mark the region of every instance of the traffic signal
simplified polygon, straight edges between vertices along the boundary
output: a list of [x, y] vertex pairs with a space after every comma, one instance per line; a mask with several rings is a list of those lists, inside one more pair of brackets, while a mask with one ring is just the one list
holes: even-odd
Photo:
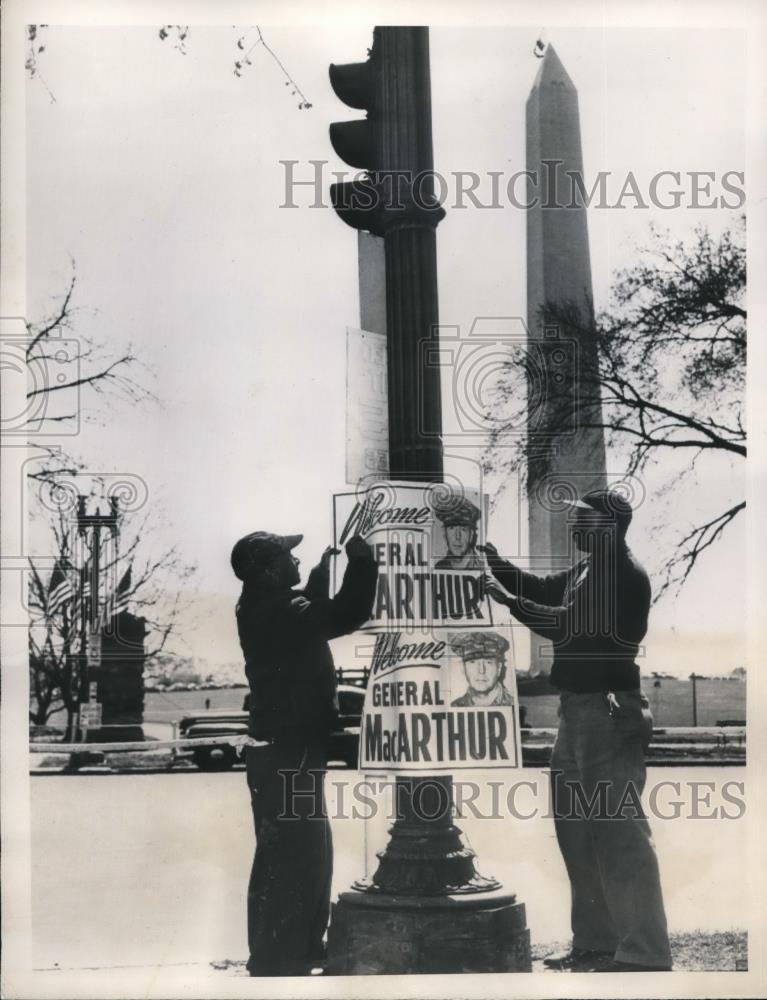
[[364, 172], [362, 178], [330, 185], [331, 203], [344, 222], [353, 227], [381, 235], [392, 221], [425, 214], [433, 226], [445, 215], [433, 196], [433, 168], [428, 43], [428, 29], [420, 27], [387, 27], [374, 28], [373, 44], [366, 62], [330, 66], [330, 81], [335, 94], [349, 107], [368, 112], [366, 118], [330, 124], [330, 141], [336, 153], [349, 165]]
[[380, 100], [375, 90], [380, 90], [381, 71], [374, 35], [374, 44], [367, 62], [341, 65], [331, 64], [329, 68], [330, 83], [337, 96], [350, 107], [367, 111], [367, 118], [349, 121], [331, 123], [329, 131], [331, 144], [341, 159], [351, 166], [366, 172], [362, 179], [332, 184], [330, 189], [331, 203], [343, 221], [352, 227], [380, 234], [378, 179], [380, 164], [380, 135], [381, 131]]

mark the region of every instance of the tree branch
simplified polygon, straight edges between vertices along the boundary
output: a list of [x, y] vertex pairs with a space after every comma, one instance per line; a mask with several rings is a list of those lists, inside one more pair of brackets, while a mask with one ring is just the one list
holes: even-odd
[[715, 517], [694, 528], [680, 539], [678, 545], [679, 553], [667, 563], [664, 582], [654, 599], [655, 602], [676, 582], [678, 590], [689, 576], [702, 553], [713, 545], [732, 521], [746, 506], [746, 502], [742, 501]]

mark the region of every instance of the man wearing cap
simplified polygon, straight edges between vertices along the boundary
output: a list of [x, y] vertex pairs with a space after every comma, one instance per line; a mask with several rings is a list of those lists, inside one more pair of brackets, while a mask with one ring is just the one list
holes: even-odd
[[338, 550], [327, 548], [303, 591], [297, 590], [299, 561], [291, 552], [304, 537], [255, 532], [239, 540], [231, 553], [232, 568], [243, 584], [236, 617], [250, 691], [249, 730], [254, 745], [246, 747], [247, 774], [256, 832], [256, 848], [248, 890], [249, 973], [253, 976], [305, 975], [321, 963], [328, 919], [332, 868], [332, 845], [323, 792], [329, 737], [338, 713], [335, 670], [328, 640], [353, 631], [370, 617], [378, 574], [371, 547], [358, 535], [346, 542], [348, 563], [341, 587], [334, 599], [329, 598], [329, 560]]
[[450, 639], [451, 649], [462, 658], [464, 671], [468, 686], [465, 693], [452, 701], [450, 705], [458, 707], [479, 706], [512, 706], [514, 702], [511, 694], [503, 683], [506, 668], [505, 654], [509, 647], [508, 641], [498, 633], [474, 631], [454, 634]]
[[655, 846], [639, 800], [646, 780], [645, 752], [653, 731], [649, 705], [641, 691], [637, 654], [647, 630], [651, 593], [649, 578], [625, 542], [632, 515], [631, 505], [616, 491], [595, 490], [572, 503], [569, 523], [574, 544], [584, 555], [568, 570], [540, 578], [502, 559], [490, 543], [484, 548], [492, 574], [485, 581], [487, 595], [509, 607], [514, 618], [554, 643], [550, 682], [560, 691], [559, 728], [551, 759], [553, 804], [557, 837], [571, 883], [573, 940], [571, 950], [543, 961], [551, 967], [576, 971], [665, 971], [672, 966]]
[[483, 558], [476, 553], [477, 527], [480, 516], [480, 510], [466, 498], [451, 498], [444, 503], [435, 502], [433, 509], [436, 517], [443, 524], [448, 554], [434, 564], [436, 569], [457, 569], [480, 570], [485, 568]]

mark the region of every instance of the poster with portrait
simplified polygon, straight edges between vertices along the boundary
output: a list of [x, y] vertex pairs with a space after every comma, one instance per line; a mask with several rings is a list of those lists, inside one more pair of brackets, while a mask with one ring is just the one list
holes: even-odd
[[510, 629], [498, 626], [492, 629], [434, 629], [427, 638], [406, 636], [399, 632], [377, 633], [371, 660], [361, 725], [359, 769], [363, 770], [406, 773], [494, 768], [513, 768], [521, 766], [521, 754], [517, 696]]
[[493, 623], [491, 603], [482, 594], [481, 582], [486, 562], [477, 547], [483, 542], [487, 503], [477, 490], [459, 489], [440, 483], [400, 483], [376, 482], [368, 488], [334, 495], [334, 543], [340, 549], [353, 534], [361, 534], [373, 548], [379, 570], [378, 586], [371, 619], [361, 627], [367, 631], [398, 629], [407, 632], [422, 632], [438, 627], [490, 627]]

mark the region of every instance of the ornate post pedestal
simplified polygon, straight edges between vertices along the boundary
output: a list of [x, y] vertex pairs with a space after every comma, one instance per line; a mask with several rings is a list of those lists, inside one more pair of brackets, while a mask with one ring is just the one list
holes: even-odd
[[333, 909], [329, 937], [328, 975], [448, 974], [531, 971], [530, 946], [524, 906], [514, 895], [498, 889], [474, 894], [433, 896], [397, 896], [381, 893], [347, 891], [341, 894]]
[[531, 972], [530, 946], [524, 904], [502, 889], [496, 879], [484, 877], [475, 870], [474, 853], [462, 844], [461, 831], [452, 822], [452, 777], [397, 778], [396, 817], [386, 849], [379, 853], [379, 865], [371, 881], [359, 880], [350, 891], [342, 893], [333, 908], [328, 941], [328, 975], [344, 975]]

